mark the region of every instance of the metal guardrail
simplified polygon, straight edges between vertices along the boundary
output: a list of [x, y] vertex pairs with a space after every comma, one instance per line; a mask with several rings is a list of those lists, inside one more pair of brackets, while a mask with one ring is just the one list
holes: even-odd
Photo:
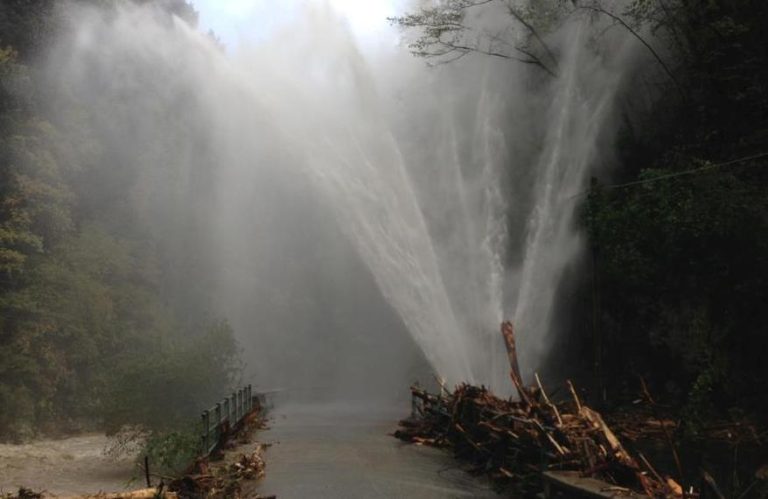
[[250, 384], [235, 392], [201, 413], [202, 424], [201, 445], [202, 456], [210, 454], [219, 444], [224, 434], [240, 424], [245, 416], [257, 406], [258, 400], [255, 404], [251, 385]]

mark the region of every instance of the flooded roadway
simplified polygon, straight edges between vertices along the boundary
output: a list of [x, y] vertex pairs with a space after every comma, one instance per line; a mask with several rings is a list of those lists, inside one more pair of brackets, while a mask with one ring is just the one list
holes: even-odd
[[404, 444], [388, 434], [394, 431], [397, 419], [402, 413], [383, 413], [371, 409], [328, 405], [294, 405], [273, 410], [268, 430], [260, 432], [257, 439], [265, 443], [275, 443], [266, 452], [266, 475], [255, 490], [265, 495], [274, 494], [280, 499], [317, 498], [350, 499], [355, 498], [500, 498], [491, 490], [487, 481], [473, 477], [457, 468], [457, 463], [446, 453], [435, 449]]
[[[288, 405], [272, 410], [268, 429], [257, 433], [253, 440], [273, 444], [266, 452], [266, 475], [263, 480], [246, 485], [251, 491], [266, 495], [274, 494], [281, 499], [308, 498], [491, 498], [498, 497], [484, 480], [472, 477], [459, 469], [456, 462], [447, 454], [435, 449], [404, 444], [390, 436], [402, 412], [383, 412], [379, 409], [322, 404]], [[110, 443], [106, 436], [86, 435], [67, 439], [42, 441], [24, 445], [0, 445], [0, 493], [14, 491], [23, 486], [57, 495], [71, 495], [101, 492], [117, 492], [142, 486], [140, 482], [130, 483], [135, 471], [130, 457], [116, 460], [106, 456], [103, 449]], [[247, 452], [248, 448], [237, 448], [235, 452]]]

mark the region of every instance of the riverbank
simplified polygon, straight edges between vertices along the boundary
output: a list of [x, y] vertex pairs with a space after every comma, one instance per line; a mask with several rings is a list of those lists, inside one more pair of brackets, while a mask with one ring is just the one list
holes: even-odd
[[121, 492], [126, 490], [132, 485], [132, 477], [137, 474], [132, 456], [114, 457], [106, 456], [105, 451], [110, 445], [109, 437], [96, 433], [53, 440], [42, 440], [22, 445], [0, 444], [0, 494], [15, 492], [21, 487], [28, 487], [58, 495], [77, 495], [101, 491], [106, 492]]

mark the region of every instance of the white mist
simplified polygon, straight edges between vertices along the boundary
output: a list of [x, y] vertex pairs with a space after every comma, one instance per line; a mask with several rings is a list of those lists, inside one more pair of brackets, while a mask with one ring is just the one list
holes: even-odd
[[[216, 262], [210, 281], [218, 298], [218, 311], [235, 323], [252, 372], [263, 385], [311, 386], [357, 383], [364, 388], [405, 386], [416, 361], [398, 332], [403, 325], [435, 372], [452, 384], [464, 381], [488, 385], [502, 393], [510, 392], [504, 349], [498, 328], [504, 318], [515, 320], [521, 361], [527, 373], [539, 367], [551, 343], [556, 296], [564, 270], [578, 258], [584, 244], [575, 224], [576, 195], [584, 190], [590, 169], [612, 142], [616, 95], [629, 67], [630, 39], [614, 30], [609, 38], [594, 39], [598, 29], [588, 17], [576, 16], [546, 40], [560, 59], [556, 78], [533, 67], [475, 56], [432, 70], [395, 45], [362, 49], [346, 22], [326, 6], [302, 6], [289, 24], [228, 54], [178, 19], [170, 20], [147, 8], [125, 7], [108, 17], [89, 10], [70, 10], [71, 30], [54, 53], [52, 72], [63, 94], [98, 114], [104, 128], [114, 131], [117, 143], [144, 154], [122, 157], [121, 168], [148, 168], [135, 209], [161, 237], [172, 237], [164, 223], [166, 182], [183, 191], [194, 167], [210, 169], [209, 197], [198, 215]], [[184, 115], [207, 152], [205, 161], [186, 149], [188, 168], [173, 178], [157, 178], [145, 163], [155, 140], [172, 134], [140, 95], [148, 91], [170, 101], [184, 97]], [[386, 321], [390, 309], [395, 311], [402, 325]], [[194, 201], [195, 192], [181, 194]]]

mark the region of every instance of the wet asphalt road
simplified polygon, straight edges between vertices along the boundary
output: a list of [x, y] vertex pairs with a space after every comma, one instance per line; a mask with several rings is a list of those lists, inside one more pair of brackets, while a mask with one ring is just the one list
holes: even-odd
[[[446, 453], [435, 449], [404, 444], [389, 435], [395, 429], [397, 420], [408, 411], [404, 408], [387, 412], [379, 407], [355, 407], [314, 403], [306, 405], [281, 405], [270, 413], [269, 429], [254, 434], [254, 440], [273, 444], [266, 452], [266, 476], [262, 481], [242, 484], [250, 491], [266, 495], [276, 494], [279, 499], [412, 498], [498, 498], [483, 479], [473, 477], [456, 467], [457, 463]], [[62, 495], [90, 493], [102, 491], [115, 492], [142, 485], [136, 482], [129, 483], [136, 472], [130, 457], [113, 460], [102, 454], [110, 440], [100, 435], [87, 435], [67, 439], [43, 441], [20, 446], [0, 445], [0, 493], [14, 491], [21, 485]], [[234, 449], [234, 453], [248, 452], [247, 446]]]
[[255, 489], [263, 495], [276, 494], [279, 499], [318, 498], [350, 499], [357, 498], [497, 498], [486, 481], [472, 476], [457, 468], [457, 464], [447, 453], [434, 449], [404, 444], [387, 434], [394, 431], [399, 413], [384, 414], [370, 408], [359, 408], [325, 405], [306, 405], [302, 406], [287, 406], [273, 410], [268, 430], [260, 432], [255, 438], [262, 442], [275, 444], [266, 451], [266, 476]]

